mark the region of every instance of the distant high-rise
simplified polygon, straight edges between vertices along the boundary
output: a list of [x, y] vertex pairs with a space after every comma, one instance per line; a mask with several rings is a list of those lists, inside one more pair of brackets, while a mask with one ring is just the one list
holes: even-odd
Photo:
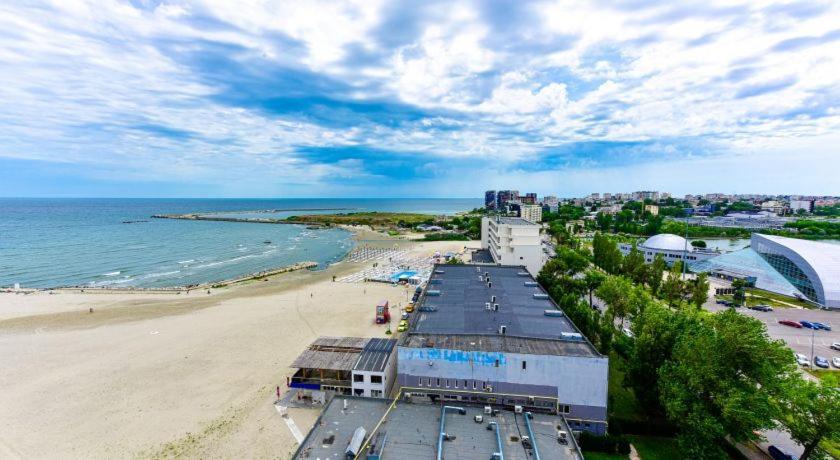
[[532, 205], [537, 203], [537, 194], [535, 193], [526, 193], [524, 197], [523, 196], [521, 200], [522, 204], [527, 204]]
[[489, 190], [485, 192], [485, 208], [489, 210], [496, 209], [497, 203], [496, 201], [497, 197], [495, 190]]
[[504, 209], [510, 202], [519, 201], [519, 194], [518, 190], [500, 190], [497, 194], [497, 209]]

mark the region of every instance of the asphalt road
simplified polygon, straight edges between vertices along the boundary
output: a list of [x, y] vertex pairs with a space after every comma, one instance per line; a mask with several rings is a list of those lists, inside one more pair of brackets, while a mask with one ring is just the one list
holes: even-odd
[[[761, 312], [741, 307], [736, 310], [742, 314], [754, 317], [764, 323], [771, 338], [784, 340], [794, 352], [803, 354], [811, 359], [811, 351], [812, 337], [814, 355], [826, 357], [830, 362], [833, 357], [840, 357], [840, 351], [832, 350], [829, 346], [834, 342], [840, 342], [840, 312], [821, 310], [811, 310], [791, 308], [777, 308], [770, 312]], [[807, 321], [818, 322], [831, 326], [833, 331], [815, 330], [804, 328], [799, 329], [779, 324], [779, 320]], [[712, 300], [703, 305], [708, 311], [719, 311], [727, 307], [717, 304]]]

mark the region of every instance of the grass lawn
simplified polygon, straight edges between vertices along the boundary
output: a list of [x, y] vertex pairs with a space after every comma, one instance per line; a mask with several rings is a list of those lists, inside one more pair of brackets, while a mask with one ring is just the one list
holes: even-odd
[[585, 455], [586, 460], [625, 460], [629, 457], [625, 455], [611, 454], [604, 453], [598, 452], [584, 452], [584, 457]]
[[[628, 438], [637, 451], [642, 460], [671, 460], [683, 458], [677, 445], [676, 438], [665, 438], [629, 435]], [[590, 458], [588, 454], [586, 457]]]
[[823, 382], [827, 383], [834, 386], [836, 388], [840, 388], [840, 371], [824, 369], [814, 369], [812, 370], [808, 370], [811, 374], [815, 376]]
[[[816, 308], [812, 305], [792, 297], [788, 297], [765, 291], [753, 289], [748, 289], [746, 295], [746, 306], [752, 306], [761, 304], [765, 304], [775, 308], [793, 308], [793, 306], [797, 306], [808, 309]], [[732, 301], [733, 295], [721, 295], [714, 298], [717, 299]]]

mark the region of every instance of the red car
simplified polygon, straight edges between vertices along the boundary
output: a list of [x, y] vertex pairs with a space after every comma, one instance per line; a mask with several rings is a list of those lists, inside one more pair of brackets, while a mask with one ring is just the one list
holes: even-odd
[[784, 325], [796, 328], [802, 328], [801, 324], [795, 321], [789, 320], [779, 320], [778, 323]]

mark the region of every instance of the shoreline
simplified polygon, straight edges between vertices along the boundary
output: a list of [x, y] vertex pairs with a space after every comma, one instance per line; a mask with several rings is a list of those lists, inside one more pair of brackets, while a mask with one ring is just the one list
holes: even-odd
[[[178, 285], [159, 287], [122, 287], [71, 285], [36, 288], [21, 287], [15, 290], [13, 286], [0, 286], [0, 293], [28, 294], [40, 292], [72, 292], [95, 293], [159, 294], [179, 294], [196, 290], [225, 288], [251, 281], [270, 278], [282, 274], [296, 271], [305, 270], [316, 272], [325, 270], [331, 266], [344, 262], [347, 258], [358, 246], [360, 241], [377, 241], [375, 240], [363, 240], [359, 237], [364, 233], [370, 233], [381, 238], [380, 242], [404, 241], [386, 234], [363, 228], [351, 226], [342, 225], [337, 227], [349, 232], [354, 245], [341, 258], [329, 264], [322, 269], [317, 269], [319, 263], [311, 261], [301, 261], [256, 272], [251, 272], [231, 278], [205, 282], [193, 285]], [[295, 224], [303, 226], [306, 224]]]

